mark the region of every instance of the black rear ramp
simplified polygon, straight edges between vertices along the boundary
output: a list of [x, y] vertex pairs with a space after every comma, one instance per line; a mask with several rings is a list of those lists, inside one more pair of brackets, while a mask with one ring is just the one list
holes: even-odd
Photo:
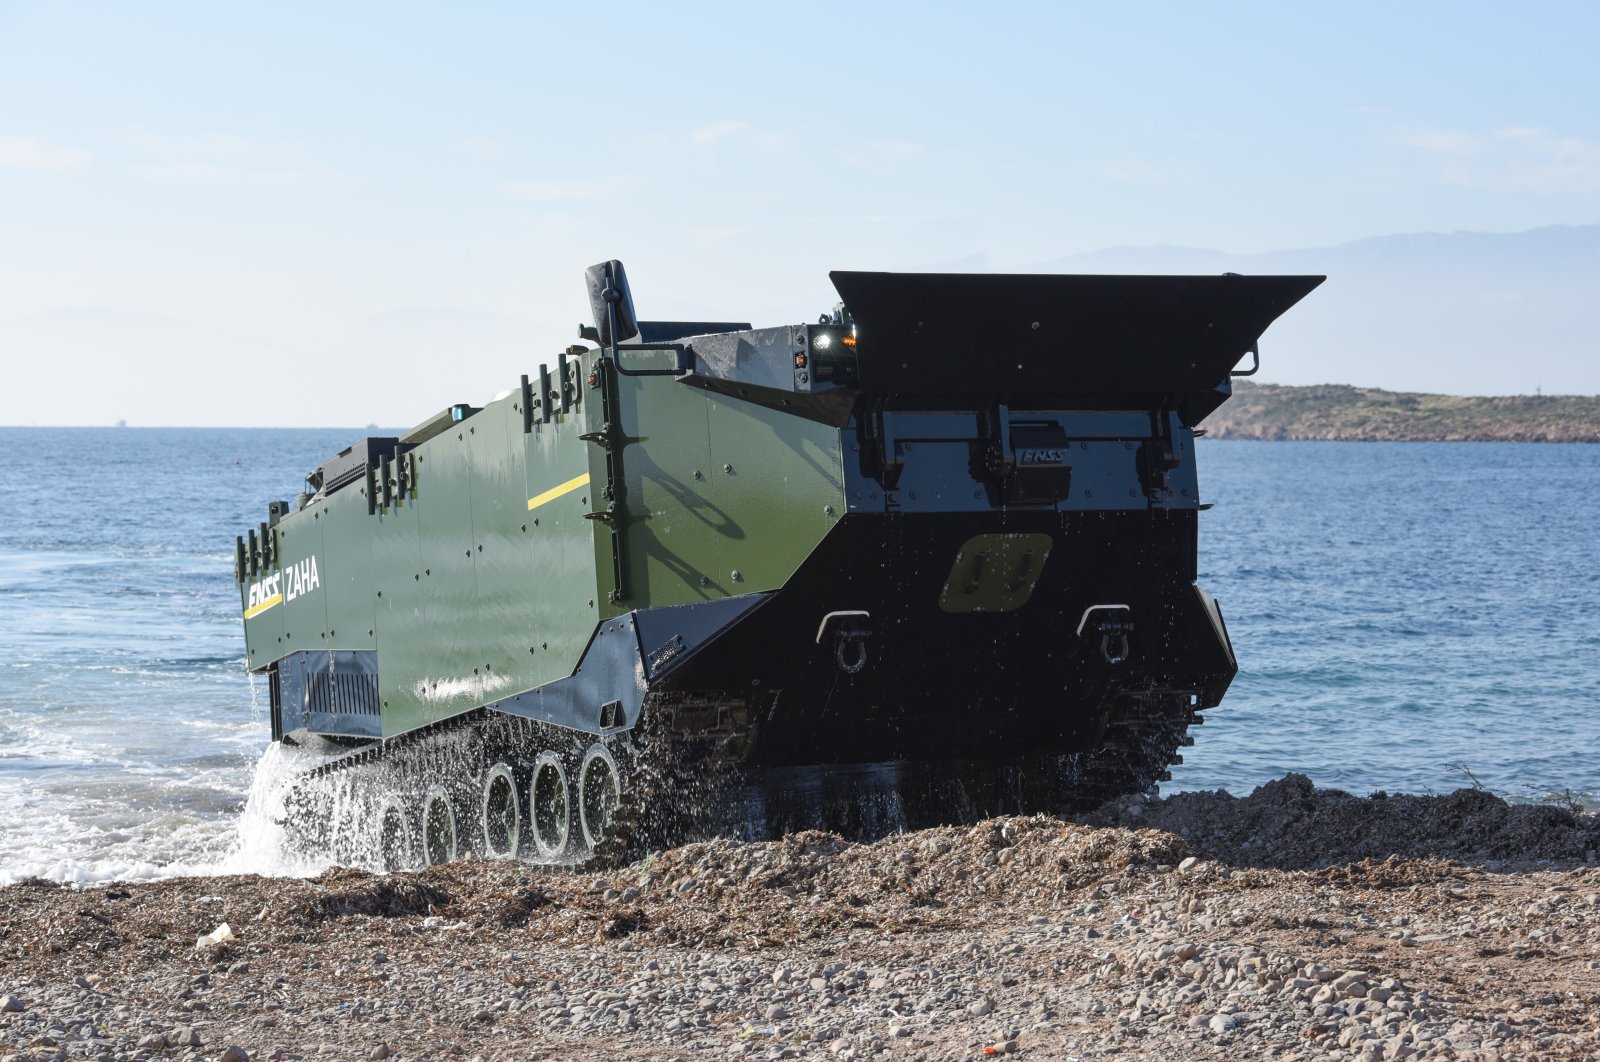
[[856, 321], [859, 334], [860, 383], [862, 391], [937, 394], [983, 392], [1070, 395], [1166, 395], [1208, 390], [1220, 383], [1271, 323], [1324, 280], [1322, 276], [1150, 276], [897, 273], [834, 271], [829, 276]]

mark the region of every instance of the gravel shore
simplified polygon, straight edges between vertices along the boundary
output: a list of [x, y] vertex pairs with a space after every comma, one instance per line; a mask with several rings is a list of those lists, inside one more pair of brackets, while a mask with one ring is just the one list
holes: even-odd
[[[117, 1059], [699, 1058], [707, 1056], [968, 1059], [1009, 1053], [1044, 1059], [1476, 1059], [1600, 1058], [1600, 818], [1548, 807], [1512, 806], [1477, 790], [1436, 797], [1350, 797], [1290, 776], [1242, 799], [1216, 793], [1118, 801], [1077, 822], [1036, 816], [922, 831], [862, 845], [814, 832], [763, 843], [703, 842], [660, 853], [625, 869], [586, 874], [519, 863], [466, 862], [388, 877], [337, 869], [314, 879], [194, 878], [78, 890], [33, 880], [0, 890], [0, 1058]], [[225, 922], [232, 940], [195, 944]]]

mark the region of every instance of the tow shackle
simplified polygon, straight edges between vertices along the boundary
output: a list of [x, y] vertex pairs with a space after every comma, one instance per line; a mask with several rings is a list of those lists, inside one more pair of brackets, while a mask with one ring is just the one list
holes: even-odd
[[833, 637], [833, 652], [834, 662], [839, 671], [847, 675], [855, 675], [863, 671], [868, 662], [867, 639], [871, 637], [870, 614], [863, 610], [841, 610], [826, 614], [819, 625], [815, 643], [821, 646], [831, 630]]
[[1119, 665], [1127, 660], [1130, 652], [1130, 646], [1128, 634], [1125, 630], [1108, 630], [1103, 633], [1100, 642], [1100, 651], [1105, 662], [1113, 666]]
[[1133, 630], [1132, 609], [1126, 604], [1095, 604], [1085, 609], [1076, 632], [1079, 637], [1091, 637], [1097, 632], [1100, 636], [1098, 650], [1105, 664], [1114, 667], [1126, 662], [1131, 654], [1131, 634]]
[[868, 660], [865, 634], [852, 636], [841, 630], [835, 639], [835, 662], [840, 671], [853, 676], [863, 670]]

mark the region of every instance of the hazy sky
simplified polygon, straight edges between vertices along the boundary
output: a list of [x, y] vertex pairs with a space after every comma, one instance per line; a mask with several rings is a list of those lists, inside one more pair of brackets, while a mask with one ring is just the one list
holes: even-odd
[[452, 401], [481, 401], [565, 345], [586, 313], [581, 269], [608, 256], [625, 260], [644, 317], [724, 317], [773, 324], [810, 317], [833, 302], [827, 269], [1024, 268], [1073, 253], [1122, 244], [1172, 243], [1243, 252], [1328, 245], [1383, 233], [1519, 229], [1600, 222], [1600, 4], [1339, 4], [1308, 15], [1299, 4], [573, 4], [0, 3], [0, 423], [410, 424]]

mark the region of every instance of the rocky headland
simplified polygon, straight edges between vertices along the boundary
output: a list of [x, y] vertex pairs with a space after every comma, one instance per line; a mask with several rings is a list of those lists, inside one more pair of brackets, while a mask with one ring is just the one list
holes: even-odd
[[1234, 396], [1204, 422], [1209, 436], [1216, 438], [1280, 440], [1597, 442], [1600, 442], [1600, 396], [1517, 395], [1513, 396], [1459, 396], [1388, 391], [1344, 385], [1291, 386], [1234, 380]]

